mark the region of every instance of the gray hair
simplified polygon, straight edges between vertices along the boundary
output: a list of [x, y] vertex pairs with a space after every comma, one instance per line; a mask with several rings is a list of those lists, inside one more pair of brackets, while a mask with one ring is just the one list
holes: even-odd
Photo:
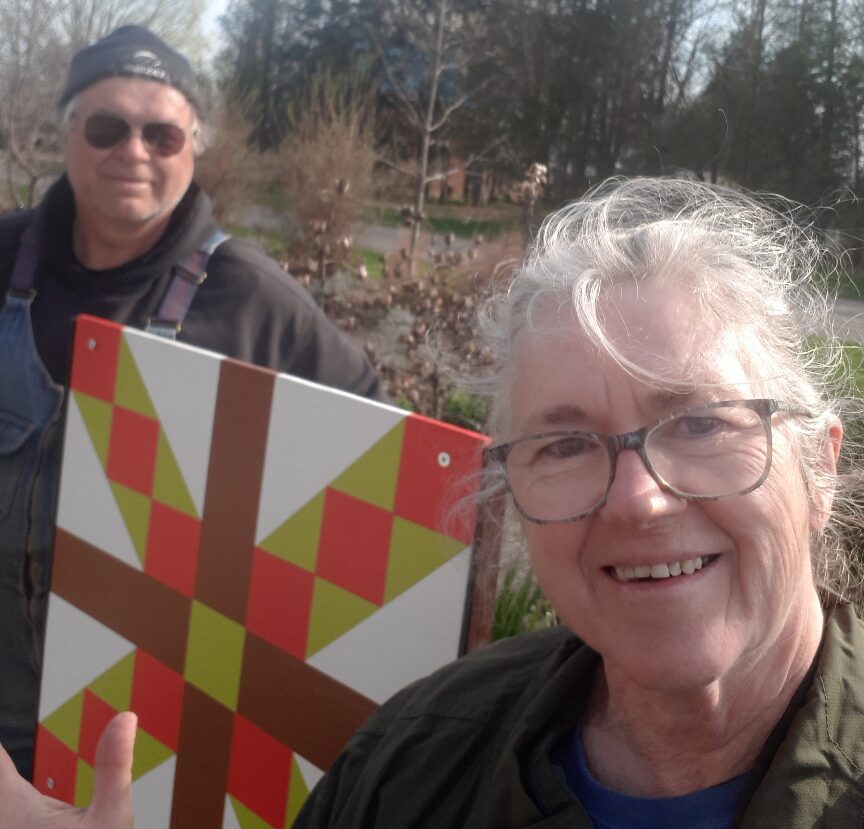
[[[824, 600], [838, 597], [861, 604], [860, 567], [852, 550], [850, 527], [863, 528], [860, 494], [864, 488], [860, 441], [851, 437], [848, 425], [861, 411], [844, 358], [843, 345], [835, 337], [813, 335], [831, 330], [825, 278], [838, 271], [838, 262], [811, 227], [800, 222], [801, 209], [776, 197], [761, 202], [748, 195], [686, 179], [611, 179], [547, 218], [523, 265], [515, 273], [506, 289], [493, 295], [479, 313], [480, 333], [496, 362], [477, 388], [489, 398], [491, 434], [501, 438], [509, 405], [511, 352], [517, 333], [534, 325], [535, 312], [553, 302], [573, 320], [592, 344], [631, 374], [656, 386], [673, 388], [683, 380], [644, 360], [645, 355], [608, 335], [600, 303], [614, 287], [661, 280], [685, 285], [707, 325], [733, 333], [744, 361], [769, 396], [806, 406], [816, 417], [789, 421], [801, 469], [810, 496], [833, 495], [833, 511], [824, 529], [814, 536], [811, 548], [815, 580]], [[829, 474], [820, 461], [826, 432], [835, 417], [848, 421], [839, 475]]]
[[[194, 157], [200, 156], [211, 143], [211, 127], [200, 115], [194, 105], [190, 101], [190, 107], [192, 108], [193, 118], [190, 134]], [[59, 108], [57, 116], [58, 131], [62, 138], [66, 136], [70, 130], [78, 109], [80, 95], [75, 95], [64, 105]]]

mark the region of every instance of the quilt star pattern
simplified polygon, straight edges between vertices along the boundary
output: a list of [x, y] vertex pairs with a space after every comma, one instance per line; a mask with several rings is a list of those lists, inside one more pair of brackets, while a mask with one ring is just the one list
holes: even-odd
[[307, 795], [359, 724], [392, 692], [455, 657], [466, 642], [475, 518], [470, 498], [478, 480], [485, 438], [426, 418], [90, 317], [80, 317], [76, 325], [33, 783], [45, 794], [82, 806], [92, 795], [95, 747], [102, 729], [115, 712], [132, 709], [140, 718], [132, 774], [137, 829], [259, 829], [291, 826]]

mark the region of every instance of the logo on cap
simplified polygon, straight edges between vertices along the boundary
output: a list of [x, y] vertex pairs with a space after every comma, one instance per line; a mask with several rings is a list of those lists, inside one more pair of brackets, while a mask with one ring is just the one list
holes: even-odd
[[146, 50], [138, 50], [133, 55], [133, 60], [144, 65], [148, 65], [154, 68], [159, 67], [161, 62], [157, 55], [150, 51]]
[[156, 54], [148, 50], [139, 50], [133, 53], [132, 58], [120, 67], [120, 74], [134, 75], [169, 83], [170, 77], [168, 71], [164, 68], [160, 59]]

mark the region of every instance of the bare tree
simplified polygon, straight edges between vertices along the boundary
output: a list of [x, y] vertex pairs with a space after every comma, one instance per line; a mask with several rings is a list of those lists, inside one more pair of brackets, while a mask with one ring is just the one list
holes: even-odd
[[148, 27], [188, 56], [190, 52], [199, 53], [201, 48], [200, 21], [204, 5], [203, 0], [187, 0], [181, 4], [174, 0], [64, 0], [59, 5], [53, 24], [58, 36], [73, 52], [110, 32], [121, 25], [132, 23]]
[[391, 43], [384, 45], [378, 35], [372, 33], [390, 93], [407, 126], [417, 137], [416, 170], [407, 170], [399, 164], [389, 164], [414, 179], [414, 201], [405, 220], [412, 226], [409, 248], [409, 268], [414, 272], [422, 222], [425, 216], [426, 187], [431, 181], [448, 178], [449, 170], [430, 175], [430, 155], [433, 145], [448, 125], [452, 116], [480, 91], [480, 87], [464, 90], [468, 67], [470, 47], [465, 43], [465, 14], [455, 8], [454, 0], [404, 0], [398, 3], [385, 4], [384, 17], [395, 37]]
[[[4, 157], [5, 177], [10, 201], [14, 204], [31, 204], [38, 181], [47, 171], [56, 155], [51, 137], [51, 117], [58, 88], [62, 80], [62, 62], [57, 59], [59, 45], [51, 32], [50, 23], [61, 0], [1, 0], [0, 5], [0, 28], [5, 34], [0, 43], [0, 149]], [[23, 199], [17, 185], [23, 177], [24, 190]]]

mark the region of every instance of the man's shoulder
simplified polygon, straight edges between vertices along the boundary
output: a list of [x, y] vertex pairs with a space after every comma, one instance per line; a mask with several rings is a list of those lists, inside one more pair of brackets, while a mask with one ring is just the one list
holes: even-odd
[[288, 295], [293, 299], [300, 296], [307, 300], [307, 293], [282, 266], [256, 243], [248, 238], [232, 236], [219, 245], [212, 255], [208, 269], [209, 276], [220, 282], [225, 281], [229, 282], [234, 290], [260, 295], [264, 300], [277, 302]]
[[0, 215], [0, 250], [12, 249], [17, 248], [24, 230], [32, 219], [35, 211], [31, 210], [16, 210], [11, 212]]
[[231, 235], [217, 247], [213, 254], [212, 262], [223, 267], [245, 267], [251, 276], [261, 272], [268, 275], [285, 272], [276, 260], [269, 255], [263, 248], [254, 241], [246, 237]]

